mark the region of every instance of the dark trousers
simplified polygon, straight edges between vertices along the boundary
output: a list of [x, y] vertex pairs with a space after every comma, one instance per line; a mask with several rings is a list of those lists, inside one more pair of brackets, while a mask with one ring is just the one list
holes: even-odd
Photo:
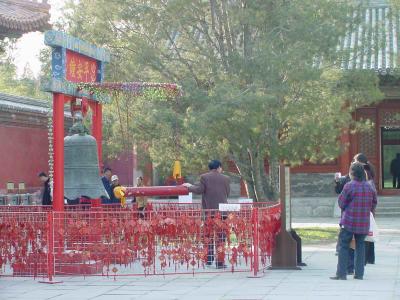
[[393, 188], [395, 188], [400, 189], [400, 174], [396, 175], [393, 175]]
[[292, 229], [290, 232], [292, 237], [296, 242], [297, 246], [297, 264], [301, 264], [302, 262], [302, 245], [300, 236], [296, 233], [296, 231]]
[[375, 264], [375, 257], [374, 244], [375, 243], [366, 241], [365, 244], [365, 264]]
[[[218, 256], [216, 260], [215, 257], [215, 250], [218, 246], [220, 243], [225, 244], [226, 238], [225, 233], [223, 232], [214, 232], [213, 236], [208, 237], [210, 241], [208, 245], [207, 264], [211, 265], [215, 259], [216, 263], [216, 267], [224, 265], [224, 261], [218, 261]], [[228, 217], [225, 215], [221, 215], [222, 220], [224, 220]], [[214, 218], [214, 215], [210, 217]]]
[[145, 207], [139, 207], [138, 210], [138, 215], [140, 219], [144, 219], [145, 217], [145, 213], [144, 211]]
[[[348, 273], [353, 273], [354, 271], [354, 249], [353, 249], [349, 247], [349, 251], [348, 266], [347, 271], [348, 269]], [[340, 233], [339, 232], [338, 239], [336, 245], [336, 255], [338, 255], [340, 247], [339, 242], [339, 237]]]
[[354, 273], [354, 264], [355, 250], [351, 248], [349, 248], [349, 255], [347, 267], [347, 272], [350, 273]]
[[218, 255], [216, 259], [215, 258], [215, 252], [214, 248], [217, 248], [219, 244], [223, 243], [224, 244], [225, 244], [226, 238], [224, 233], [216, 233], [215, 236], [210, 238], [210, 243], [208, 244], [208, 248], [207, 263], [210, 264], [215, 260], [217, 266], [222, 266], [224, 263], [224, 261], [218, 261]]
[[[365, 265], [368, 264], [375, 264], [375, 260], [374, 243], [372, 242], [365, 241]], [[354, 271], [354, 262], [355, 252], [353, 249], [349, 248], [349, 256], [347, 268], [348, 273], [353, 273]]]
[[339, 250], [337, 270], [336, 275], [341, 278], [346, 278], [348, 266], [350, 243], [354, 234], [356, 245], [354, 266], [355, 266], [355, 275], [359, 278], [363, 278], [364, 273], [365, 253], [365, 245], [364, 241], [366, 236], [365, 234], [355, 234], [343, 228], [341, 228], [339, 236]]
[[212, 264], [214, 260], [214, 240], [210, 240], [210, 243], [208, 245], [207, 262], [208, 264]]

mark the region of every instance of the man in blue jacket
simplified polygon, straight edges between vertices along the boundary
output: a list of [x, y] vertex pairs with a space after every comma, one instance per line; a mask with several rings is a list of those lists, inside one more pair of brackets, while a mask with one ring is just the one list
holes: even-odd
[[111, 168], [106, 167], [103, 171], [103, 175], [101, 179], [104, 187], [109, 196], [109, 199], [104, 198], [102, 202], [103, 202], [103, 204], [109, 203], [113, 203], [111, 201], [113, 198], [113, 192], [111, 186], [111, 180], [112, 172]]

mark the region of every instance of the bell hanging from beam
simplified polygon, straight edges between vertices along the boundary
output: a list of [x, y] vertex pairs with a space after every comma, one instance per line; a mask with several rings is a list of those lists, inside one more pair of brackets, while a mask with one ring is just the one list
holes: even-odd
[[99, 173], [99, 164], [96, 139], [92, 136], [88, 134], [86, 129], [83, 125], [81, 120], [79, 120], [70, 128], [70, 135], [64, 138], [64, 197], [67, 199], [68, 203], [77, 203], [76, 199], [85, 198], [93, 199], [108, 198], [109, 197], [102, 183]]

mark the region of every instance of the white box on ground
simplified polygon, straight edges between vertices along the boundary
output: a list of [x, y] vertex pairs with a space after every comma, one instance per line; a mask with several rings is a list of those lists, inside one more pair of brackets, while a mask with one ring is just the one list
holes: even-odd
[[240, 211], [240, 204], [232, 204], [224, 203], [220, 203], [219, 206], [219, 210], [222, 211]]
[[189, 195], [182, 195], [178, 196], [178, 202], [181, 203], [192, 203], [193, 201], [192, 193], [187, 194]]
[[249, 198], [239, 198], [238, 201], [240, 203], [244, 203], [242, 204], [249, 203], [253, 203], [253, 199]]

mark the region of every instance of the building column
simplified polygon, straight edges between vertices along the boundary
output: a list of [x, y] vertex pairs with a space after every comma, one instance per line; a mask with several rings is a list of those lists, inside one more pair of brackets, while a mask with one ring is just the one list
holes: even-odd
[[341, 153], [339, 157], [339, 162], [340, 170], [339, 170], [342, 174], [343, 175], [348, 174], [349, 168], [352, 160], [350, 150], [350, 137], [349, 130], [345, 129], [340, 137], [340, 142], [342, 146]]

